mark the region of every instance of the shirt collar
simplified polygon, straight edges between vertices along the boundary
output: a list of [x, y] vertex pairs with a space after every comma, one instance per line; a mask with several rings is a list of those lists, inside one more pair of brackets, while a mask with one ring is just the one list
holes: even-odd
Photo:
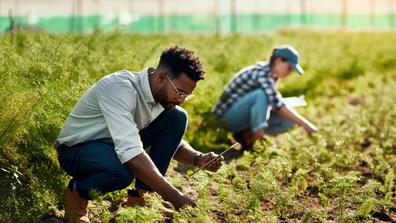
[[150, 86], [149, 82], [148, 73], [148, 68], [145, 68], [142, 72], [141, 71], [139, 76], [140, 82], [140, 84], [142, 88], [142, 92], [145, 99], [147, 103], [155, 104], [156, 103], [153, 97]]
[[276, 78], [272, 77], [272, 73], [269, 63], [269, 61], [261, 61], [261, 64], [260, 62], [257, 64], [261, 65], [263, 70], [264, 70], [265, 74], [266, 75], [270, 78], [274, 80], [274, 82], [277, 82], [278, 80], [278, 78]]

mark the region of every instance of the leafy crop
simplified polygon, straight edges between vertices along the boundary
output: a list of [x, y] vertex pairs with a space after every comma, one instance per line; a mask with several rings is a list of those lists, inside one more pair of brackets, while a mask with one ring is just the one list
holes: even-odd
[[[396, 87], [396, 44], [396, 33], [352, 33], [339, 31], [315, 32], [301, 30], [296, 31], [283, 31], [272, 36], [262, 35], [215, 36], [209, 35], [138, 35], [96, 32], [88, 35], [68, 34], [20, 33], [13, 39], [9, 35], [0, 38], [0, 222], [32, 222], [50, 215], [61, 215], [63, 190], [69, 177], [60, 168], [52, 145], [58, 134], [68, 113], [81, 95], [102, 76], [121, 69], [138, 71], [148, 66], [155, 66], [162, 50], [174, 44], [179, 44], [192, 49], [202, 58], [206, 68], [206, 79], [198, 84], [194, 98], [183, 106], [189, 111], [189, 127], [185, 138], [198, 150], [219, 152], [231, 143], [231, 135], [220, 128], [210, 114], [210, 110], [216, 102], [228, 80], [241, 68], [266, 58], [275, 44], [290, 43], [301, 52], [303, 66], [307, 72], [303, 76], [293, 75], [278, 86], [285, 96], [305, 94], [310, 106], [298, 110], [319, 127], [320, 133], [308, 137], [300, 127], [278, 137], [267, 137], [266, 141], [258, 142], [254, 151], [246, 152], [243, 156], [224, 165], [218, 173], [199, 172], [190, 179], [184, 172], [173, 171], [174, 162], [168, 174], [169, 179], [183, 192], [197, 198], [198, 208], [185, 208], [174, 216], [174, 222], [269, 222], [290, 221], [313, 222], [354, 222], [396, 219], [396, 184], [396, 114], [395, 109]], [[158, 194], [148, 195], [150, 208], [123, 208], [119, 206], [126, 195], [126, 190], [111, 193], [94, 201], [90, 209], [92, 222], [132, 222], [165, 221], [161, 214]]]

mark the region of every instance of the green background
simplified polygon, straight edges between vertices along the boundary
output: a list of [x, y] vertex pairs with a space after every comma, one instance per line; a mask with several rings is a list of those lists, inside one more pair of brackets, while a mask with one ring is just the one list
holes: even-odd
[[[41, 29], [52, 32], [68, 32], [72, 31], [81, 32], [91, 32], [96, 29], [108, 31], [118, 29], [130, 32], [141, 32], [145, 33], [158, 32], [273, 32], [279, 29], [288, 27], [327, 28], [345, 28], [355, 30], [370, 30], [374, 29], [385, 30], [394, 30], [396, 26], [396, 16], [393, 14], [378, 14], [374, 15], [354, 14], [346, 15], [344, 18], [342, 14], [305, 14], [301, 15], [297, 14], [293, 15], [273, 14], [268, 15], [256, 14], [244, 14], [228, 15], [213, 16], [203, 15], [199, 16], [187, 15], [166, 15], [162, 16], [150, 15], [141, 16], [135, 21], [126, 25], [122, 25], [117, 17], [110, 19], [104, 19], [104, 17], [99, 15], [83, 16], [69, 16], [41, 17], [33, 24], [29, 24], [27, 17], [18, 16], [14, 18], [18, 27], [28, 27], [34, 29]], [[9, 17], [0, 17], [0, 32], [4, 32], [10, 29], [11, 23]]]

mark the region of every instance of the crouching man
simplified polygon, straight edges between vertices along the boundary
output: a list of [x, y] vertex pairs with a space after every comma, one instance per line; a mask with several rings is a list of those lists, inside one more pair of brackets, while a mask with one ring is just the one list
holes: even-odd
[[[195, 205], [194, 200], [184, 195], [169, 183], [164, 177], [172, 158], [183, 163], [200, 167], [210, 160], [216, 158], [215, 162], [205, 168], [211, 171], [217, 171], [223, 163], [223, 158], [213, 153], [202, 154], [194, 149], [182, 139], [187, 127], [187, 112], [178, 106], [191, 96], [199, 80], [204, 79], [204, 72], [200, 60], [192, 51], [178, 46], [174, 46], [162, 52], [157, 68], [149, 67], [140, 72], [119, 71], [102, 78], [81, 97], [67, 118], [55, 144], [58, 152], [58, 159], [62, 168], [72, 177], [64, 193], [65, 217], [69, 222], [89, 222], [87, 211], [88, 201], [93, 198], [94, 194], [103, 194], [128, 187], [136, 177], [135, 190], [128, 191], [128, 200], [125, 204], [132, 205], [142, 201], [142, 193], [149, 191], [155, 191], [167, 201], [171, 202], [177, 210], [185, 205]], [[144, 150], [150, 147], [149, 154]]]

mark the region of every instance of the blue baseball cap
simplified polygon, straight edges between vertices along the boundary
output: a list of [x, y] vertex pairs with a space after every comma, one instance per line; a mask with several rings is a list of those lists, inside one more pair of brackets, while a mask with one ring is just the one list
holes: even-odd
[[280, 57], [284, 58], [291, 66], [294, 70], [296, 70], [301, 76], [304, 72], [304, 71], [300, 65], [299, 62], [299, 54], [292, 46], [288, 45], [281, 45], [276, 47], [275, 46], [275, 50], [274, 55]]

